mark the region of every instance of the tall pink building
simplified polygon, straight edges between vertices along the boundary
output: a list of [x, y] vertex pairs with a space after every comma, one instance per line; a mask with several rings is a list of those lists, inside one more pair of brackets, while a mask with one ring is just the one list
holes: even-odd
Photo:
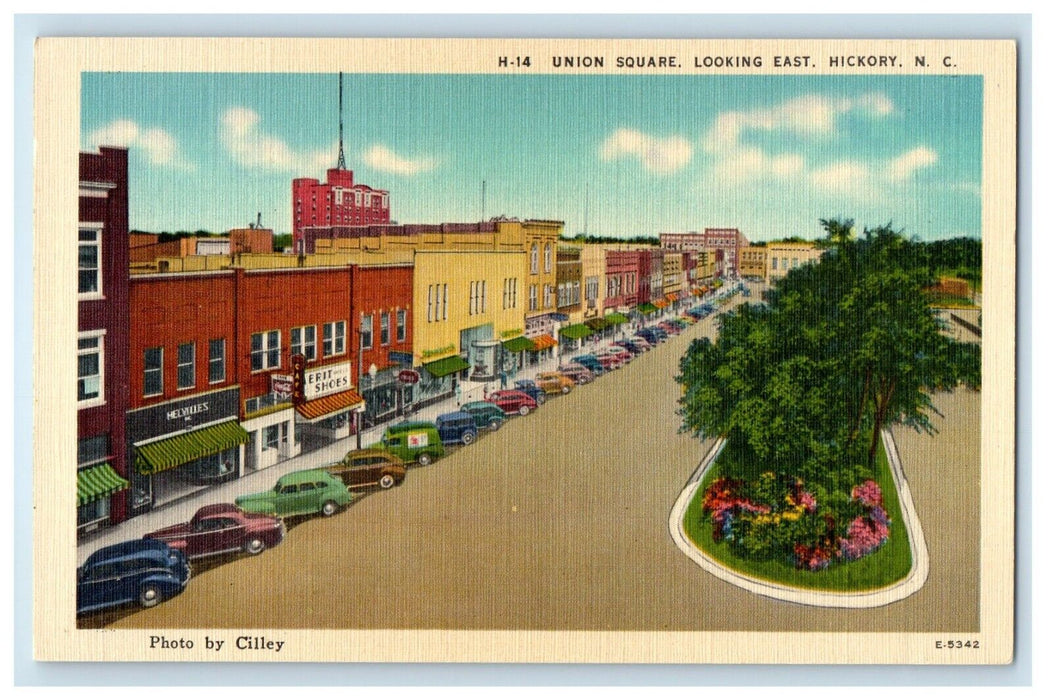
[[296, 178], [292, 183], [293, 248], [296, 253], [304, 253], [303, 232], [305, 227], [316, 226], [389, 224], [390, 218], [389, 191], [376, 189], [364, 184], [354, 184], [353, 171], [341, 168], [327, 169], [327, 181], [322, 183], [312, 178]]

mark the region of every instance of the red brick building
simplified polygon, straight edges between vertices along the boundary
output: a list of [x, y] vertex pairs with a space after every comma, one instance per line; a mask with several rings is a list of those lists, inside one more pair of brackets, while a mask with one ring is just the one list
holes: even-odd
[[128, 271], [129, 258], [128, 229], [128, 153], [126, 149], [102, 147], [98, 153], [79, 153], [78, 260], [78, 358], [77, 414], [78, 436], [77, 465], [77, 519], [78, 533], [127, 518], [128, 474], [126, 459], [125, 419], [128, 397]]
[[706, 228], [703, 233], [694, 232], [684, 233], [663, 233], [659, 235], [660, 243], [663, 248], [678, 250], [710, 251], [718, 254], [717, 260], [720, 265], [717, 272], [718, 276], [730, 276], [734, 277], [739, 275], [739, 255], [741, 250], [749, 246], [749, 240], [736, 228]]
[[373, 424], [401, 414], [414, 403], [414, 386], [401, 384], [398, 379], [398, 371], [413, 368], [413, 316], [412, 312], [413, 268], [412, 264], [353, 266], [352, 307], [355, 311], [352, 321], [352, 335], [356, 348], [361, 350], [354, 372], [365, 401], [365, 418]]
[[354, 184], [353, 171], [337, 168], [327, 170], [327, 181], [322, 183], [312, 178], [296, 178], [292, 183], [293, 248], [296, 253], [309, 253], [303, 243], [303, 231], [304, 227], [352, 226], [390, 223], [389, 194], [387, 190], [377, 190], [364, 184]]

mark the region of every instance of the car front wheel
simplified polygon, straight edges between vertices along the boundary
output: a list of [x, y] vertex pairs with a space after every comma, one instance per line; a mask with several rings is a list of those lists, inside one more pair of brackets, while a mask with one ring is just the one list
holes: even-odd
[[259, 538], [253, 538], [247, 539], [243, 546], [245, 553], [252, 555], [256, 555], [264, 551], [265, 547], [265, 543]]
[[475, 440], [476, 436], [474, 432], [465, 432], [462, 436], [461, 440], [463, 444], [467, 446], [472, 444]]
[[429, 453], [423, 452], [418, 456], [417, 462], [422, 466], [427, 466], [431, 463], [432, 459]]
[[393, 476], [389, 474], [385, 474], [380, 477], [379, 484], [380, 488], [384, 489], [388, 489], [395, 485], [395, 480]]
[[322, 506], [321, 510], [321, 514], [326, 517], [332, 516], [338, 509], [338, 504], [334, 501], [330, 500], [325, 502]]
[[568, 386], [564, 385], [565, 386], [562, 386], [561, 390], [563, 394], [567, 394], [570, 392], [571, 388], [572, 387]]
[[546, 399], [546, 397], [543, 393], [536, 398], [536, 401], [539, 406], [543, 404]]
[[496, 430], [501, 427], [502, 423], [502, 421], [495, 419], [490, 422], [489, 426], [491, 430]]
[[141, 589], [139, 597], [139, 602], [142, 608], [154, 607], [161, 602], [161, 592], [156, 586], [148, 584]]

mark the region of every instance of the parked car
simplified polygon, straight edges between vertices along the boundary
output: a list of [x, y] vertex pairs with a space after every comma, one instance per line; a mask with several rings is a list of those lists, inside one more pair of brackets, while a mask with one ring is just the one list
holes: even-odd
[[595, 355], [588, 354], [576, 356], [571, 358], [573, 362], [583, 366], [591, 372], [592, 372], [594, 376], [599, 376], [605, 373], [606, 369], [605, 367]]
[[580, 385], [593, 381], [595, 377], [591, 371], [582, 365], [577, 363], [571, 363], [558, 366], [557, 371]]
[[503, 410], [492, 403], [485, 401], [476, 401], [467, 403], [461, 406], [461, 410], [472, 415], [478, 428], [488, 427], [492, 430], [498, 429], [506, 422], [507, 418]]
[[276, 546], [282, 542], [286, 531], [282, 521], [271, 516], [255, 513], [247, 513], [234, 504], [224, 503], [205, 506], [199, 509], [189, 521], [171, 526], [146, 534], [143, 538], [162, 541], [171, 547], [182, 551], [191, 559], [238, 551], [253, 555], [261, 553], [264, 549]]
[[491, 393], [486, 400], [497, 406], [508, 415], [513, 415], [517, 413], [523, 416], [528, 415], [530, 411], [536, 409], [538, 405], [536, 401], [528, 395], [521, 391], [515, 390], [500, 390]]
[[620, 339], [613, 342], [613, 344], [624, 349], [634, 356], [641, 354], [645, 351], [641, 344], [636, 343], [628, 339]]
[[600, 349], [591, 353], [606, 371], [610, 372], [620, 368], [624, 363], [618, 355]]
[[405, 480], [407, 468], [404, 462], [396, 456], [384, 450], [372, 448], [349, 451], [341, 461], [325, 468], [329, 473], [340, 479], [350, 491], [374, 485], [384, 489], [399, 485]]
[[415, 461], [424, 467], [445, 455], [445, 450], [436, 425], [426, 421], [407, 421], [388, 426], [385, 430], [381, 441], [371, 446], [379, 449], [383, 449], [395, 455], [407, 463]]
[[351, 497], [343, 481], [323, 469], [309, 469], [291, 472], [279, 478], [273, 488], [263, 492], [241, 496], [235, 499], [235, 504], [247, 512], [262, 513], [278, 517], [321, 513], [324, 516], [330, 516], [350, 502]]
[[643, 352], [650, 350], [653, 347], [651, 343], [641, 336], [633, 335], [621, 341], [623, 342], [631, 344]]
[[531, 380], [525, 379], [523, 380], [517, 380], [514, 384], [514, 389], [521, 391], [532, 397], [536, 401], [539, 406], [545, 402], [546, 398], [546, 392], [543, 387]]
[[546, 393], [553, 394], [567, 394], [572, 390], [575, 384], [574, 380], [557, 371], [540, 372], [536, 377], [537, 386]]
[[76, 613], [80, 614], [134, 602], [143, 607], [151, 607], [182, 592], [190, 579], [191, 569], [185, 554], [156, 539], [138, 539], [111, 545], [95, 551], [76, 572]]
[[468, 445], [474, 443], [478, 435], [478, 428], [472, 415], [463, 411], [457, 411], [437, 416], [435, 423], [441, 442], [445, 445], [459, 444]]
[[658, 333], [651, 328], [647, 328], [643, 328], [636, 332], [636, 336], [641, 337], [653, 347], [658, 345], [662, 340]]
[[599, 355], [611, 355], [615, 357], [619, 360], [620, 366], [629, 363], [634, 357], [633, 353], [620, 346], [612, 344], [608, 346], [600, 348], [593, 353]]
[[665, 328], [660, 325], [654, 325], [649, 327], [652, 332], [656, 334], [660, 342], [664, 342], [668, 340], [670, 334]]
[[666, 332], [671, 335], [675, 335], [679, 334], [683, 330], [680, 326], [670, 321], [663, 321], [658, 324], [658, 327]]

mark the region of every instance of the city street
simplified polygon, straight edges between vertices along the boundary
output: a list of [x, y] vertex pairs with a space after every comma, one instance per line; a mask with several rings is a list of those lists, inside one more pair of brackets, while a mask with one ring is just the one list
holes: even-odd
[[[918, 594], [887, 607], [867, 610], [819, 609], [761, 598], [708, 575], [679, 551], [668, 533], [668, 511], [709, 445], [678, 431], [676, 367], [691, 338], [716, 334], [716, 317], [709, 317], [618, 371], [551, 401], [529, 416], [513, 418], [498, 431], [481, 435], [477, 445], [453, 450], [431, 466], [412, 468], [402, 487], [370, 493], [331, 518], [289, 518], [286, 542], [256, 557], [230, 557], [194, 562], [194, 576], [183, 594], [152, 609], [125, 608], [82, 619], [81, 625], [125, 628], [510, 629], [570, 630], [965, 631], [978, 629], [979, 541], [978, 514], [980, 394], [963, 389], [935, 398], [944, 418], [934, 418], [940, 433], [932, 438], [898, 427], [894, 432], [931, 554], [931, 577]], [[237, 481], [224, 487], [243, 494], [256, 488]]]

